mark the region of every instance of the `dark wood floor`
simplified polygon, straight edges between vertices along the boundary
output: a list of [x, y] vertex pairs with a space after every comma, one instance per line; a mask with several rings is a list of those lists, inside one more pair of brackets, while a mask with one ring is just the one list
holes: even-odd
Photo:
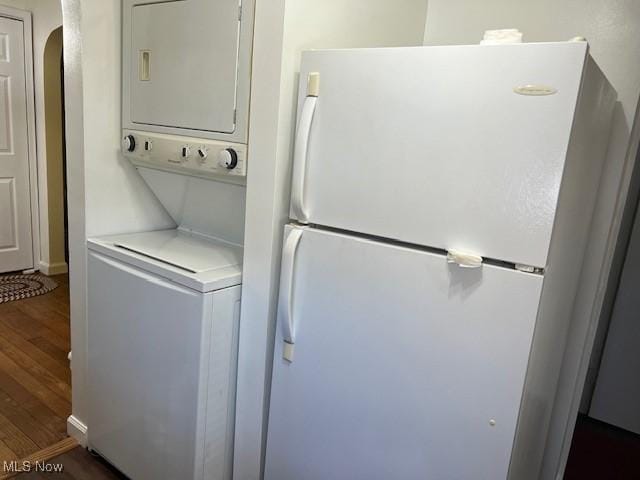
[[32, 470], [28, 473], [22, 473], [14, 478], [21, 480], [36, 479], [54, 479], [56, 478], [74, 480], [127, 480], [124, 476], [100, 458], [92, 455], [85, 449], [81, 447], [77, 447], [72, 450], [60, 456], [54, 458], [46, 462], [50, 469], [55, 468], [62, 468], [62, 472], [56, 471], [47, 472], [39, 471], [35, 471], [36, 465], [31, 465]]
[[640, 480], [640, 436], [584, 416], [580, 416], [577, 422], [566, 470], [564, 480]]
[[71, 391], [69, 362], [67, 357], [70, 347], [69, 299], [68, 276], [63, 275], [53, 277], [60, 285], [53, 291], [41, 296], [0, 304], [0, 461], [21, 459], [55, 443], [66, 437], [66, 420], [71, 412]]

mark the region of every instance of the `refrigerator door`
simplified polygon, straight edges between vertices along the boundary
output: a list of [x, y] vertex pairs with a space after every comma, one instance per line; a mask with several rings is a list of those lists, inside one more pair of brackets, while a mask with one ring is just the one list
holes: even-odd
[[487, 264], [473, 270], [448, 263], [443, 255], [310, 228], [288, 227], [286, 233], [266, 453], [265, 480], [474, 479], [506, 479], [543, 277]]
[[[585, 41], [563, 43], [310, 51], [303, 54], [291, 208], [292, 217], [304, 223], [316, 224], [444, 249], [459, 249], [491, 258], [545, 267], [557, 200], [587, 49]], [[311, 77], [311, 91], [306, 88], [310, 73], [319, 73], [319, 89], [316, 75]]]

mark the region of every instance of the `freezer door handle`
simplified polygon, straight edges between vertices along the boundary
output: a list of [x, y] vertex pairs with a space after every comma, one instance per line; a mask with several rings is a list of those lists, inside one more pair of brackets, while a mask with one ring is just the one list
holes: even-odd
[[283, 357], [290, 362], [293, 360], [293, 346], [295, 342], [293, 319], [293, 279], [295, 271], [295, 258], [297, 248], [303, 233], [303, 229], [294, 227], [290, 231], [285, 240], [284, 244], [281, 267], [280, 284], [278, 302], [278, 320], [281, 325], [284, 343]]
[[294, 162], [292, 184], [291, 203], [292, 213], [299, 222], [304, 223], [308, 223], [308, 216], [304, 202], [304, 194], [308, 146], [311, 129], [312, 124], [317, 102], [317, 97], [309, 95], [305, 98], [301, 114], [299, 120], [296, 132], [294, 151]]

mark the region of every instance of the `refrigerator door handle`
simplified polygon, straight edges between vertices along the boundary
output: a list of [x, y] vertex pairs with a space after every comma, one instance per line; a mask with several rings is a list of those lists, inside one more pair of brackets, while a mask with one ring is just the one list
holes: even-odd
[[483, 257], [472, 253], [462, 251], [455, 249], [449, 249], [447, 252], [447, 262], [455, 264], [463, 268], [481, 268], [484, 260]]
[[296, 219], [302, 223], [308, 223], [308, 216], [304, 202], [304, 193], [308, 147], [312, 123], [317, 103], [317, 96], [310, 95], [305, 98], [296, 133], [294, 151], [294, 162], [292, 183], [291, 204], [292, 211]]
[[281, 326], [283, 335], [284, 343], [283, 358], [290, 362], [293, 362], [293, 348], [295, 341], [293, 320], [293, 279], [295, 271], [295, 258], [297, 248], [303, 233], [303, 229], [299, 228], [292, 228], [289, 233], [285, 241], [283, 250], [281, 268], [280, 284], [278, 300], [278, 320]]

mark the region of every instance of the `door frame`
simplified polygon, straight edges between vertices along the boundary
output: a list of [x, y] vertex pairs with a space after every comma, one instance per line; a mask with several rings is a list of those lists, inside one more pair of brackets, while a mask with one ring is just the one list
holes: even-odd
[[29, 180], [31, 223], [32, 249], [32, 269], [38, 269], [40, 261], [40, 245], [39, 214], [36, 141], [35, 126], [35, 106], [33, 49], [32, 20], [31, 12], [10, 7], [0, 5], [0, 17], [21, 21], [23, 23], [25, 74], [27, 109], [27, 128], [28, 146]]

